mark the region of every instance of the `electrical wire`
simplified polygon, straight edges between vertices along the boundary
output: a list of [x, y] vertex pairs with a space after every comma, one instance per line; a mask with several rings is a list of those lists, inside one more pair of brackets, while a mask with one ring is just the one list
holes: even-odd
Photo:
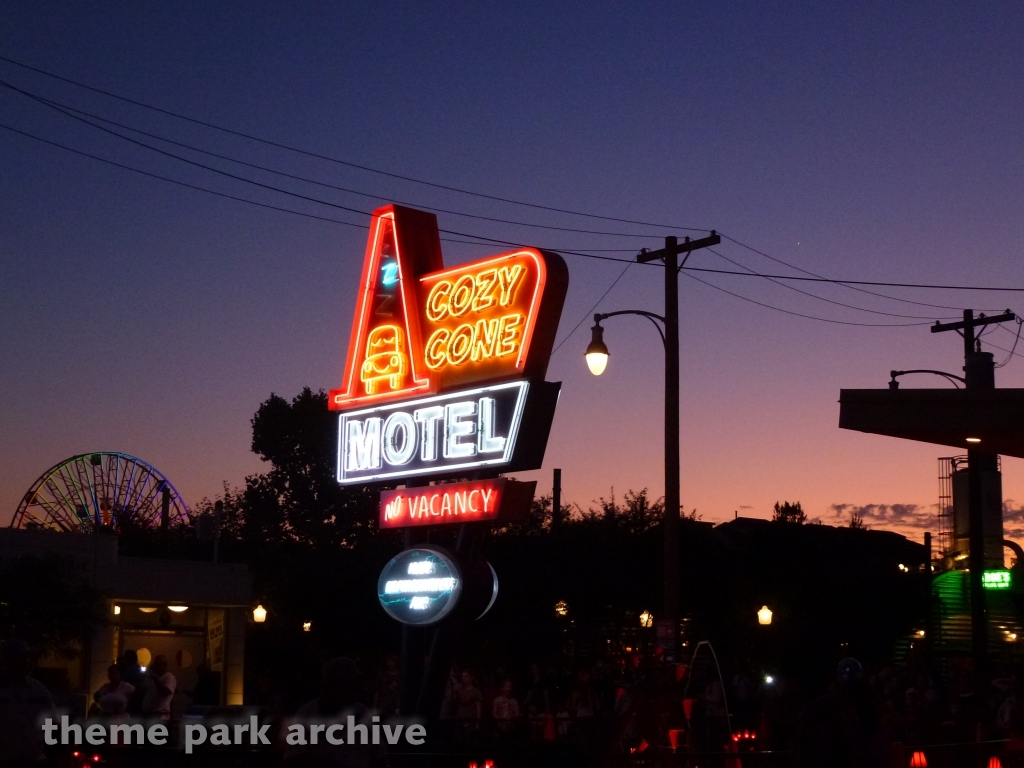
[[626, 273], [630, 267], [635, 262], [629, 262], [622, 271], [589, 310], [581, 318], [577, 323], [552, 350], [552, 357], [559, 349], [579, 328], [587, 318], [591, 316], [597, 307], [611, 291]]
[[[595, 219], [646, 226], [666, 227], [670, 226], [623, 218], [605, 216], [527, 202], [436, 183], [386, 171], [298, 148], [231, 129], [158, 107], [37, 68], [1, 55], [0, 60], [36, 73], [127, 103], [208, 128], [295, 153], [395, 179], [474, 197], [541, 210]], [[710, 232], [710, 228], [682, 227], [672, 225], [671, 228], [699, 232]]]
[[767, 277], [782, 280], [843, 284], [940, 290], [952, 290], [998, 292], [1024, 292], [1024, 287], [1014, 288], [987, 286], [950, 285], [854, 280], [807, 277], [787, 275], [769, 274], [757, 272], [743, 272], [686, 266], [682, 268], [682, 272], [699, 272], [746, 277]]
[[1010, 361], [1012, 357], [1016, 355], [1015, 351], [1020, 338], [1022, 323], [1024, 323], [1024, 319], [1017, 317], [1016, 321], [1017, 327], [1016, 335], [1013, 346], [1009, 351], [1007, 357], [1002, 363], [995, 365], [996, 368], [1001, 368], [1006, 366]]
[[[703, 232], [711, 230], [705, 228], [685, 227], [676, 225], [601, 215], [527, 202], [436, 183], [386, 171], [298, 148], [197, 119], [80, 82], [0, 55], [1, 61], [92, 92], [178, 119], [269, 146], [387, 177], [467, 195], [530, 208], [601, 220], [645, 226]], [[932, 286], [874, 281], [846, 281], [826, 278], [766, 253], [719, 231], [723, 237], [745, 249], [810, 276], [822, 282], [829, 282], [890, 300], [945, 309], [960, 309], [952, 306], [933, 304], [868, 291], [858, 286], [930, 288], [966, 290], [1024, 290], [951, 286]], [[778, 279], [801, 279], [789, 276], [753, 274]], [[619, 249], [587, 249], [592, 250], [627, 252]], [[583, 256], [588, 254], [563, 250], [562, 252]], [[488, 242], [511, 243], [482, 237]], [[724, 274], [740, 274], [736, 273], [720, 272]]]
[[[823, 297], [814, 294], [783, 283], [771, 277], [765, 277], [768, 281], [787, 289], [818, 300], [839, 306], [863, 312], [880, 315], [910, 319], [925, 319], [934, 320], [951, 319], [947, 316], [943, 317], [927, 316], [915, 316], [870, 309], [848, 304]], [[753, 274], [753, 270], [711, 248], [706, 249], [726, 261]]]
[[755, 304], [759, 306], [793, 316], [835, 324], [866, 327], [905, 327], [931, 325], [931, 322], [893, 323], [868, 323], [838, 320], [809, 315], [773, 306], [733, 292], [699, 278], [685, 271], [686, 276], [709, 287], [739, 299]]
[[[462, 217], [531, 228], [604, 236], [638, 238], [661, 238], [660, 235], [605, 231], [540, 224], [480, 215], [431, 206], [421, 203], [390, 198], [297, 175], [208, 150], [112, 120], [30, 92], [0, 79], [0, 85], [42, 104], [110, 125], [175, 146], [257, 170], [357, 196]], [[636, 249], [614, 249], [615, 251], [632, 253]]]

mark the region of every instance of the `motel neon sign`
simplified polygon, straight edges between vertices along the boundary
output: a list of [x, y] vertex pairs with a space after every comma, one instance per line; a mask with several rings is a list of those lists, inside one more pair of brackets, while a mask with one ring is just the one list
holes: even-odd
[[444, 269], [435, 215], [393, 205], [375, 210], [364, 262], [342, 386], [329, 394], [330, 408], [340, 411], [336, 473], [339, 483], [394, 482], [417, 476], [443, 477], [488, 468], [497, 471], [536, 469], [541, 465], [559, 385], [543, 381], [569, 279], [564, 261], [557, 254], [526, 247]]
[[492, 523], [518, 521], [525, 518], [534, 494], [536, 482], [519, 482], [504, 478], [488, 479], [382, 491], [380, 499], [380, 529], [386, 529], [472, 522]]

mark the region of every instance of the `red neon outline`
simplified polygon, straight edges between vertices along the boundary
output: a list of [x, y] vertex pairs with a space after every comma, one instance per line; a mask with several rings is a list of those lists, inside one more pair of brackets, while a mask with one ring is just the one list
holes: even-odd
[[[362, 288], [352, 328], [342, 389], [329, 392], [329, 408], [333, 410], [399, 398], [429, 390], [432, 381], [419, 370], [424, 367], [419, 322], [420, 317], [416, 280], [406, 281], [403, 276], [404, 258], [393, 206], [387, 206], [374, 212], [375, 226], [368, 240], [361, 281]], [[354, 380], [365, 343], [371, 329], [367, 327], [372, 295], [378, 278], [377, 274], [387, 220], [391, 223], [399, 281], [404, 305], [404, 322], [408, 348], [411, 384], [399, 390], [390, 390], [372, 395], [355, 395]]]

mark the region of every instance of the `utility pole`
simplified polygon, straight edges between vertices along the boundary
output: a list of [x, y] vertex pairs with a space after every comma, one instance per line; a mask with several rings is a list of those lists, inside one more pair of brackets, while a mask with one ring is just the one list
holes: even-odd
[[[665, 508], [663, 522], [664, 552], [664, 618], [673, 620], [673, 637], [678, 633], [679, 605], [679, 532], [680, 504], [680, 422], [678, 274], [693, 251], [719, 244], [722, 240], [713, 230], [710, 236], [692, 241], [687, 236], [681, 244], [674, 236], [665, 237], [665, 247], [656, 251], [643, 251], [636, 257], [639, 264], [661, 259], [665, 267], [664, 279], [665, 409], [664, 451], [665, 469]], [[679, 254], [685, 254], [680, 264]]]
[[551, 526], [553, 530], [559, 529], [561, 522], [561, 468], [553, 468], [553, 475], [552, 498], [552, 519]]
[[[987, 689], [988, 668], [986, 605], [983, 577], [985, 567], [982, 472], [996, 471], [998, 456], [980, 449], [968, 449], [969, 587], [971, 610], [972, 644], [976, 694], [976, 701], [980, 703]], [[982, 312], [976, 319], [972, 310], [964, 310], [963, 321], [952, 323], [935, 323], [931, 329], [932, 333], [955, 331], [961, 333], [964, 343], [965, 390], [995, 390], [993, 354], [981, 352], [975, 329], [992, 324], [1015, 320], [1016, 316], [1008, 310], [1003, 314], [987, 318]]]

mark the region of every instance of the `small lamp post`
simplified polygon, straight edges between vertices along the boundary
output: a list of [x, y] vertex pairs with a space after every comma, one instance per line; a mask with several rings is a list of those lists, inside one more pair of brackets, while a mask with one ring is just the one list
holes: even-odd
[[267, 612], [265, 608], [260, 604], [253, 611], [253, 621], [256, 623], [265, 623], [267, 616]]
[[773, 612], [769, 609], [767, 605], [764, 605], [757, 613], [759, 624], [767, 626], [772, 623]]

